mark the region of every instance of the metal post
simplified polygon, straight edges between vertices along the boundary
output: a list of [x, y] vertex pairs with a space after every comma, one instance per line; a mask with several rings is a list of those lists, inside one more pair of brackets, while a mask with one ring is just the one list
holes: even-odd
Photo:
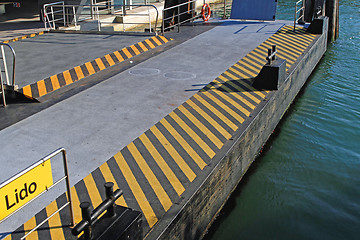
[[84, 228], [84, 239], [87, 240], [91, 240], [92, 236], [91, 217], [90, 203], [88, 202], [82, 202], [80, 205], [83, 220], [84, 220], [90, 223]]
[[270, 57], [272, 53], [272, 49], [268, 49], [268, 60], [267, 58], [268, 62], [266, 63], [270, 65], [271, 63], [271, 57]]
[[[114, 183], [110, 182], [106, 182], [104, 185], [105, 189], [106, 197], [108, 200], [114, 200], [114, 194], [113, 189]], [[108, 217], [113, 217], [115, 214], [114, 202], [112, 205], [108, 207], [107, 212]]]
[[6, 61], [6, 57], [4, 47], [5, 46], [1, 45], [1, 50], [2, 58], [4, 69], [5, 77], [7, 86], [8, 85], [10, 85], [10, 83], [8, 73], [7, 65]]
[[64, 148], [62, 151], [63, 156], [64, 172], [64, 173], [66, 177], [66, 186], [68, 198], [69, 204], [70, 218], [70, 222], [71, 226], [73, 226], [75, 225], [75, 221], [73, 211], [72, 199], [71, 192], [69, 176], [67, 160], [66, 154], [66, 150]]
[[178, 32], [180, 32], [180, 6], [177, 7], [178, 11], [177, 13], [178, 17], [177, 15], [178, 19], [178, 24], [177, 22], [178, 28]]
[[223, 18], [226, 19], [226, 0], [224, 0], [224, 11]]
[[64, 28], [66, 26], [66, 22], [65, 11], [65, 5], [63, 1], [63, 14]]
[[272, 60], [275, 60], [276, 58], [276, 54], [275, 56], [276, 50], [276, 45], [273, 45], [272, 48], [272, 53], [273, 57], [272, 55]]
[[3, 106], [6, 107], [6, 105], [5, 92], [1, 76], [1, 73], [0, 75], [1, 89], [3, 102]]

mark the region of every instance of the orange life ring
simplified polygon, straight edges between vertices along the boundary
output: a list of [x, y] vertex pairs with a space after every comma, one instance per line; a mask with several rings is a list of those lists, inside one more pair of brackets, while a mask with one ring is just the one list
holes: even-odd
[[209, 4], [205, 3], [202, 8], [201, 12], [202, 18], [205, 22], [209, 20], [210, 19], [211, 11]]

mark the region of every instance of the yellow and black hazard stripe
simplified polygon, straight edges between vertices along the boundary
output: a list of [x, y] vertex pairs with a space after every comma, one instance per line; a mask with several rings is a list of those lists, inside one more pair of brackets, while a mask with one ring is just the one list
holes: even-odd
[[42, 35], [46, 33], [47, 32], [42, 31], [41, 32], [30, 34], [15, 38], [9, 40], [3, 41], [3, 43], [7, 43], [19, 41], [24, 39], [31, 38], [33, 37]]
[[[300, 28], [295, 34], [287, 31], [288, 27], [284, 27], [205, 87], [172, 112], [79, 182], [71, 189], [74, 203], [75, 218], [77, 223], [81, 220], [79, 202], [89, 201], [94, 207], [98, 206], [105, 197], [103, 186], [105, 182], [110, 181], [115, 183], [114, 189], [119, 188], [123, 190], [123, 196], [118, 200], [117, 204], [142, 211], [144, 218], [144, 233], [148, 232], [164, 215], [173, 205], [181, 202], [181, 198], [195, 180], [208, 166], [219, 151], [250, 116], [267, 96], [268, 92], [255, 89], [251, 86], [253, 79], [259, 72], [266, 61], [267, 47], [276, 44], [279, 50], [279, 55], [290, 61], [290, 65], [300, 57], [317, 36], [309, 34]], [[66, 210], [59, 213], [40, 230], [34, 232], [31, 239], [73, 239], [69, 236], [70, 230], [67, 226], [70, 220]], [[66, 199], [65, 193], [6, 239], [16, 239], [58, 208]], [[292, 51], [285, 50], [288, 42], [294, 43]]]
[[44, 79], [32, 84], [25, 86], [17, 91], [28, 98], [35, 99], [43, 96], [60, 88], [68, 85], [74, 82], [89, 76], [95, 73], [103, 70], [109, 67], [121, 62], [154, 48], [162, 45], [166, 43], [170, 40], [162, 36], [156, 36], [122, 49], [106, 55], [89, 62], [87, 62], [81, 65]]

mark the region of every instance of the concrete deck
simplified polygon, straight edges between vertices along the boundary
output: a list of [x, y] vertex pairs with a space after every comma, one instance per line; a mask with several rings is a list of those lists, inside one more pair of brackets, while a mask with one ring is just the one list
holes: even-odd
[[[251, 88], [251, 79], [257, 75], [265, 61], [267, 48], [274, 44], [278, 45], [279, 57], [287, 59], [287, 70], [294, 65], [312, 42], [315, 36], [301, 32], [296, 35], [285, 29], [274, 35], [286, 22], [280, 21], [269, 23], [228, 21], [200, 35], [80, 93], [54, 105], [5, 129], [0, 132], [2, 159], [1, 182], [58, 147], [65, 147], [68, 151], [70, 174], [72, 184], [77, 183], [73, 190], [77, 204], [87, 198], [96, 207], [104, 194], [97, 189], [106, 180], [113, 179], [124, 192], [124, 196], [118, 203], [142, 211], [145, 219], [144, 229], [150, 240], [156, 237], [172, 220], [174, 215], [182, 207], [213, 168], [215, 163], [213, 159], [219, 159], [232, 136], [239, 129], [244, 129], [254, 113], [258, 112], [267, 93], [257, 91]], [[30, 219], [46, 205], [53, 201], [59, 194], [54, 193], [21, 212], [21, 219], [15, 218], [0, 225], [0, 232], [5, 232], [23, 223], [22, 219]], [[54, 239], [68, 238], [67, 231], [59, 235], [52, 230], [50, 222], [50, 229], [38, 232], [38, 239], [48, 239], [49, 235]], [[43, 211], [36, 216], [36, 221], [44, 217], [47, 213]], [[79, 222], [79, 210], [77, 209], [76, 217]], [[22, 234], [15, 234], [13, 240]], [[7, 160], [16, 158], [16, 162]]]

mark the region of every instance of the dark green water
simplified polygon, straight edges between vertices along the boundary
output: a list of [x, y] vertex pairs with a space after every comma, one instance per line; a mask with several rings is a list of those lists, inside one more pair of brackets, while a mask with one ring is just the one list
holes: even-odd
[[[265, 153], [254, 163], [218, 218], [206, 238], [213, 239], [360, 239], [360, 80], [359, 76], [360, 64], [360, 1], [340, 0], [340, 38], [328, 47], [326, 54], [280, 125], [271, 141], [267, 145]], [[279, 0], [277, 18], [291, 20], [294, 1]]]

